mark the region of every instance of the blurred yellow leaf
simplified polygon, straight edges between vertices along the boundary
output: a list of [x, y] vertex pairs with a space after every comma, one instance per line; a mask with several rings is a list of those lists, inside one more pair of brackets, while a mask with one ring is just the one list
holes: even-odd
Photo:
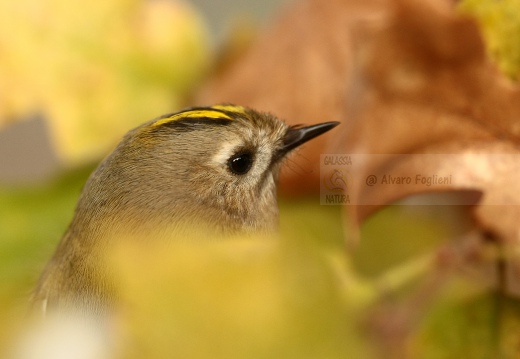
[[22, 0], [18, 1], [3, 1], [0, 6], [0, 125], [10, 119], [42, 112], [48, 118], [57, 149], [62, 158], [69, 162], [77, 162], [99, 156], [112, 146], [131, 127], [181, 106], [184, 97], [198, 79], [204, 74], [209, 58], [207, 35], [200, 17], [189, 5], [179, 0], [159, 0], [153, 1], [131, 0], [72, 2], [64, 0]]
[[356, 329], [355, 314], [344, 304], [334, 271], [317, 247], [303, 245], [299, 247], [265, 238], [243, 240], [230, 239], [222, 242], [159, 246], [155, 243], [127, 243], [117, 248], [114, 256], [109, 256], [110, 267], [114, 268], [121, 305], [120, 310], [122, 326], [126, 328], [127, 358], [328, 358], [359, 357], [366, 349]]

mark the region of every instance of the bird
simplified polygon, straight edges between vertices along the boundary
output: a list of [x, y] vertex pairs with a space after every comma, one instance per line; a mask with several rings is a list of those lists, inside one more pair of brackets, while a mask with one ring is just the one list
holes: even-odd
[[39, 278], [32, 295], [32, 305], [44, 313], [54, 310], [76, 310], [102, 314], [113, 300], [114, 294], [109, 278], [103, 274], [102, 253], [113, 241], [144, 237], [148, 240], [165, 236], [181, 241], [193, 238], [209, 238], [213, 240], [232, 235], [274, 233], [278, 224], [277, 183], [281, 166], [288, 153], [304, 143], [336, 127], [339, 122], [328, 122], [307, 126], [290, 126], [272, 114], [233, 104], [219, 104], [211, 106], [193, 107], [156, 118], [129, 131], [115, 148], [99, 165], [88, 178], [79, 198], [72, 221]]

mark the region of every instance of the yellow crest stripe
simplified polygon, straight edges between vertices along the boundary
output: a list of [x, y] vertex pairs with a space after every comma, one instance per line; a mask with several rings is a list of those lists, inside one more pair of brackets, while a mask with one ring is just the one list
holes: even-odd
[[174, 114], [174, 115], [161, 119], [155, 122], [152, 126], [154, 127], [163, 125], [167, 123], [182, 119], [191, 118], [200, 118], [219, 119], [232, 120], [232, 117], [225, 113], [217, 110], [213, 110], [210, 108], [206, 109], [190, 110]]
[[246, 113], [246, 109], [245, 108], [241, 106], [231, 105], [213, 105], [215, 106], [211, 106], [211, 108], [219, 110], [227, 111], [228, 112], [240, 114], [244, 114]]

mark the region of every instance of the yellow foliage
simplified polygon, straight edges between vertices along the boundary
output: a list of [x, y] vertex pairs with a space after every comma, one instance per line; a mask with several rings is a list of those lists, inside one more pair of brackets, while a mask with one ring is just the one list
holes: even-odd
[[191, 244], [161, 245], [150, 243], [127, 243], [117, 248], [114, 255], [110, 255], [108, 262], [118, 280], [120, 323], [127, 337], [122, 341], [133, 344], [125, 347], [127, 358], [343, 358], [347, 352], [358, 358], [364, 344], [356, 334], [354, 316], [344, 305], [334, 272], [325, 257], [305, 246], [299, 248], [266, 238], [251, 239], [231, 239], [220, 242]]
[[63, 0], [19, 0], [0, 2], [0, 125], [8, 119], [18, 118], [40, 112], [49, 120], [52, 135], [61, 158], [69, 162], [77, 162], [95, 157], [107, 151], [129, 128], [152, 118], [179, 108], [185, 95], [203, 74], [209, 61], [207, 35], [201, 19], [193, 9], [180, 0], [159, 0], [155, 1], [129, 0], [74, 2]]
[[520, 80], [520, 43], [518, 39], [520, 38], [520, 0], [462, 0], [459, 5], [462, 11], [469, 13], [476, 17], [481, 26], [488, 50], [491, 56], [497, 63], [501, 71], [513, 79]]

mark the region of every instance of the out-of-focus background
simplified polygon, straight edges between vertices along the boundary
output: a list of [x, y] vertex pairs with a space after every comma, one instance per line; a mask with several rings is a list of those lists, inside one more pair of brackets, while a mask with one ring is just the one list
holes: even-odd
[[[449, 167], [458, 185], [422, 193], [401, 188], [376, 194], [378, 206], [320, 206], [320, 155], [327, 153], [449, 153], [479, 150], [495, 151], [498, 140], [508, 154], [517, 152], [518, 78], [520, 63], [520, 3], [516, 0], [487, 1], [341, 0], [268, 0], [119, 0], [76, 3], [64, 0], [9, 0], [0, 2], [0, 355], [18, 341], [31, 290], [73, 216], [75, 203], [90, 172], [128, 130], [152, 118], [189, 106], [231, 101], [274, 112], [292, 124], [337, 120], [341, 126], [294, 154], [287, 163], [280, 183], [280, 243], [228, 243], [221, 247], [184, 248], [179, 252], [129, 247], [109, 256], [120, 270], [122, 302], [136, 313], [121, 319], [128, 345], [122, 344], [125, 357], [368, 358], [515, 357], [519, 346], [518, 265], [507, 266], [499, 245], [515, 243], [515, 206], [450, 206], [453, 194], [437, 193], [473, 189], [491, 198], [503, 198], [503, 188], [516, 189], [511, 183], [476, 181], [471, 169], [483, 168], [474, 163]], [[433, 168], [409, 163], [415, 174]], [[501, 176], [513, 182], [516, 173]], [[367, 193], [355, 192], [359, 199]]]
[[[72, 18], [61, 25], [61, 16], [68, 17], [67, 11], [75, 11], [72, 7], [27, 1], [2, 5], [5, 16], [13, 16], [3, 24], [3, 42], [8, 50], [2, 61], [2, 119], [0, 123], [0, 184], [38, 183], [53, 176], [65, 166], [90, 160], [95, 161], [112, 146], [119, 137], [131, 127], [163, 113], [178, 110], [188, 103], [187, 96], [205, 76], [219, 48], [236, 32], [247, 40], [290, 0], [260, 2], [224, 0], [218, 2], [194, 0], [165, 5], [160, 3], [143, 6], [131, 1], [116, 1], [110, 6], [100, 6], [91, 13], [75, 15], [82, 18], [93, 17], [94, 21], [77, 22]], [[127, 49], [116, 49], [110, 42], [103, 42], [103, 34], [111, 28], [104, 28], [114, 17], [120, 17], [119, 26], [115, 25], [120, 37], [109, 41], [126, 42]], [[119, 8], [127, 7], [130, 13], [121, 13]], [[114, 98], [110, 102], [106, 96], [111, 92]], [[88, 116], [84, 111], [93, 111], [93, 116]], [[82, 128], [90, 123], [94, 129]], [[51, 111], [55, 111], [57, 119], [52, 118]], [[130, 40], [123, 37], [139, 35]], [[80, 111], [84, 113], [79, 114], [66, 111]], [[108, 61], [108, 56], [119, 56]], [[114, 92], [128, 91], [125, 95]], [[66, 101], [75, 101], [71, 106]]]

